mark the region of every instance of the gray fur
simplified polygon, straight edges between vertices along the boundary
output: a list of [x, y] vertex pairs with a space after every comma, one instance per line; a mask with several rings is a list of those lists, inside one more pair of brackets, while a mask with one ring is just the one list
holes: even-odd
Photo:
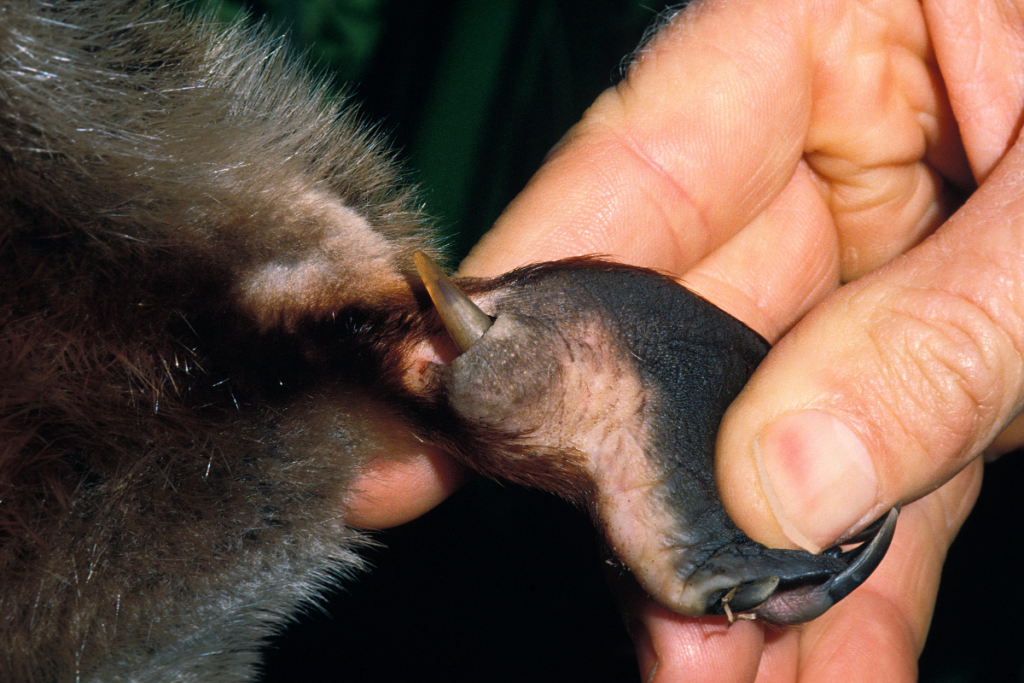
[[414, 197], [399, 180], [381, 140], [365, 131], [355, 114], [330, 101], [262, 30], [236, 25], [225, 28], [152, 2], [49, 2], [4, 0], [0, 6], [0, 434], [0, 680], [7, 682], [247, 680], [261, 640], [327, 582], [361, 567], [354, 549], [362, 541], [341, 522], [348, 480], [377, 442], [373, 427], [348, 415], [350, 405], [365, 405], [361, 393], [326, 379], [268, 378], [248, 369], [246, 363], [293, 349], [289, 328], [408, 289], [404, 275], [411, 250], [425, 247], [423, 221]]

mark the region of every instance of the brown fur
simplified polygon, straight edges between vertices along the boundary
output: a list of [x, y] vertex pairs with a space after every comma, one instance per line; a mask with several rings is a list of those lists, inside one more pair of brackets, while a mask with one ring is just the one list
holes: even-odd
[[[582, 504], [589, 503], [590, 481], [580, 458], [470, 424], [453, 413], [421, 348], [445, 336], [411, 274], [413, 250], [432, 251], [415, 195], [403, 185], [382, 142], [284, 57], [282, 46], [257, 28], [217, 26], [147, 0], [0, 0], [0, 682], [247, 680], [263, 639], [329, 582], [361, 567], [356, 551], [366, 541], [344, 524], [345, 500], [353, 476], [367, 461], [427, 439], [485, 473], [553, 490]], [[465, 283], [477, 293], [516, 283], [515, 276], [492, 283]]]
[[281, 46], [260, 31], [235, 25], [226, 30], [143, 2], [39, 2], [4, 0], [0, 10], [0, 500], [0, 681], [130, 680], [240, 680], [248, 677], [259, 640], [330, 578], [360, 565], [352, 550], [360, 539], [342, 524], [344, 490], [357, 466], [387, 446], [390, 405], [375, 405], [380, 378], [365, 368], [394, 368], [402, 349], [359, 338], [405, 337], [415, 327], [406, 312], [379, 313], [375, 302], [400, 296], [411, 306], [406, 274], [411, 250], [424, 247], [422, 217], [380, 143], [282, 56]]
[[[248, 680], [263, 639], [328, 583], [361, 567], [356, 551], [366, 541], [344, 524], [345, 499], [352, 477], [370, 458], [394, 454], [413, 440], [430, 440], [484, 472], [556, 491], [585, 505], [590, 481], [575, 455], [551, 452], [466, 423], [449, 409], [434, 369], [411, 382], [425, 362], [416, 349], [445, 335], [410, 275], [413, 250], [432, 251], [416, 197], [403, 184], [379, 138], [283, 57], [282, 46], [257, 28], [219, 27], [147, 0], [0, 1], [0, 682], [192, 680]], [[466, 283], [483, 292], [494, 284]]]

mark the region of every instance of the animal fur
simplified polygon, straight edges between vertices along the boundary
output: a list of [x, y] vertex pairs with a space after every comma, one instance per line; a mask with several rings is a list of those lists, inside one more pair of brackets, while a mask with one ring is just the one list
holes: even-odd
[[388, 448], [390, 403], [375, 406], [379, 377], [365, 377], [366, 368], [399, 364], [359, 337], [407, 336], [410, 323], [401, 311], [380, 317], [380, 303], [408, 292], [411, 250], [426, 248], [423, 217], [378, 137], [366, 133], [354, 114], [331, 102], [284, 55], [280, 44], [256, 28], [217, 26], [147, 2], [42, 2], [7, 0], [0, 5], [0, 539], [0, 681], [243, 680], [255, 659], [254, 645], [324, 584], [357, 566], [358, 536], [341, 523], [345, 488], [362, 462]]

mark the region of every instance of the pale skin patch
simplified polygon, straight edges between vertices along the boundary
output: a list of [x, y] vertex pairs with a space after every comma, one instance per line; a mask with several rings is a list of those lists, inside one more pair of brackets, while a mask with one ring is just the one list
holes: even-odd
[[659, 602], [684, 615], [704, 616], [707, 593], [728, 588], [735, 582], [727, 577], [721, 578], [720, 585], [706, 577], [696, 586], [680, 574], [677, 563], [689, 540], [672, 513], [673, 507], [660, 502], [661, 475], [651, 464], [651, 458], [629, 429], [624, 429], [613, 439], [608, 439], [591, 459], [596, 487], [600, 493], [598, 509], [609, 544], [617, 557], [628, 566], [645, 591]]
[[397, 249], [394, 244], [376, 231], [364, 217], [329, 193], [309, 188], [296, 191], [290, 213], [282, 219], [277, 243], [287, 246], [242, 274], [238, 285], [239, 301], [263, 327], [293, 324], [300, 315], [325, 314], [359, 301], [373, 301], [409, 289], [396, 264]]
[[[568, 346], [573, 368], [565, 377], [559, 414], [533, 427], [527, 439], [586, 454], [586, 467], [599, 492], [597, 511], [609, 543], [616, 556], [629, 567], [645, 590], [662, 602], [685, 614], [703, 615], [707, 582], [699, 588], [692, 586], [678, 573], [677, 562], [682, 545], [687, 543], [685, 530], [681, 530], [670, 505], [666, 505], [658, 494], [664, 474], [657, 467], [642, 436], [648, 432], [649, 391], [634, 373], [625, 371], [608, 345], [609, 333], [594, 325], [575, 332]], [[586, 397], [578, 401], [565, 400], [565, 397]]]

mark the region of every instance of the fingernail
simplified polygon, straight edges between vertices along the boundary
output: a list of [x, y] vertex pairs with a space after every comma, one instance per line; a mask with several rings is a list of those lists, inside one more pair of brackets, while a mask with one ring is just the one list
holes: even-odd
[[878, 481], [873, 462], [864, 444], [847, 424], [831, 414], [817, 410], [805, 410], [783, 416], [769, 425], [755, 442], [754, 448], [762, 485], [774, 514], [788, 537], [799, 546], [812, 552], [819, 552], [864, 519], [875, 508]]

